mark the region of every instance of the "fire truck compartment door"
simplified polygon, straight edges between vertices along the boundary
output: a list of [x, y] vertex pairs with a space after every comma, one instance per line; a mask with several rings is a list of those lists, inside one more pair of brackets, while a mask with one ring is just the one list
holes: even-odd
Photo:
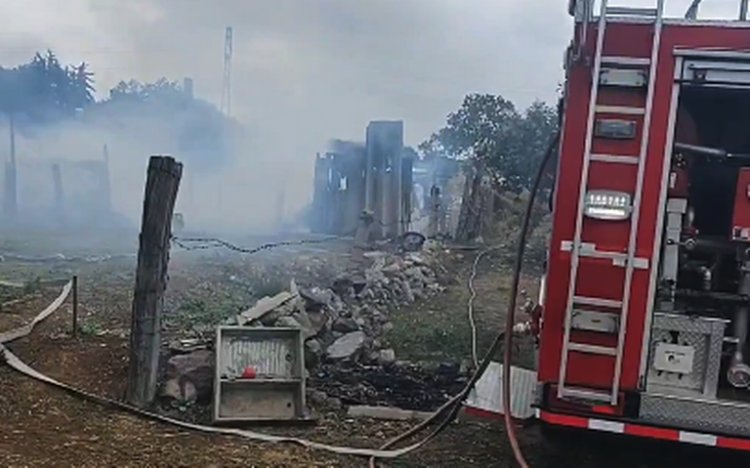
[[743, 59], [735, 58], [728, 60], [724, 60], [704, 58], [686, 58], [683, 62], [681, 73], [680, 80], [694, 85], [733, 86], [750, 86], [750, 54], [733, 54], [732, 58], [744, 55]]

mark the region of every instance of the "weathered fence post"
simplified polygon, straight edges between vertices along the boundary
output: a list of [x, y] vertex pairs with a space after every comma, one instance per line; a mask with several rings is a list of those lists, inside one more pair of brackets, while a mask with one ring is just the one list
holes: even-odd
[[72, 335], [75, 340], [78, 336], [78, 276], [74, 275], [72, 279], [72, 315], [73, 313], [72, 322]]
[[151, 403], [155, 396], [157, 384], [160, 341], [161, 314], [163, 306], [163, 298], [167, 282], [167, 271], [173, 212], [182, 172], [182, 164], [175, 161], [172, 157], [152, 156], [149, 163], [144, 200], [132, 313], [129, 359], [128, 382], [126, 397], [129, 403], [139, 407], [144, 407]]

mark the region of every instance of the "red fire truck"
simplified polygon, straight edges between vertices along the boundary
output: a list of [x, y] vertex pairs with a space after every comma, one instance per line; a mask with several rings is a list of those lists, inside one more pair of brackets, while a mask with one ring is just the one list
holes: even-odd
[[609, 5], [606, 0], [571, 0], [569, 11], [575, 19], [575, 36], [567, 52], [560, 146], [553, 197], [553, 225], [542, 302], [537, 398], [538, 416], [546, 425], [565, 426], [750, 451], [750, 365], [747, 342], [750, 310], [750, 24], [747, 20], [747, 0], [738, 3], [739, 18], [725, 21], [700, 19], [697, 0], [682, 18], [665, 16], [665, 0], [654, 0], [653, 8]]

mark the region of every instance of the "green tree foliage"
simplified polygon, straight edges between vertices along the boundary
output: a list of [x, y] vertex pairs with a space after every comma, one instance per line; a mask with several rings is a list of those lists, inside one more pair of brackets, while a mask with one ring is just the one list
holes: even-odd
[[142, 83], [136, 80], [120, 81], [117, 86], [110, 90], [110, 101], [115, 102], [135, 102], [139, 103], [148, 102], [160, 102], [185, 103], [192, 98], [185, 93], [176, 81], [171, 81], [163, 77], [152, 83]]
[[7, 114], [15, 114], [33, 122], [43, 122], [70, 115], [94, 103], [93, 75], [85, 62], [75, 66], [63, 66], [52, 51], [47, 51], [44, 55], [37, 53], [28, 63], [12, 68], [0, 68], [0, 111]]
[[235, 141], [241, 133], [238, 124], [225, 116], [213, 105], [186, 93], [178, 82], [163, 78], [152, 82], [122, 81], [112, 88], [107, 99], [96, 101], [93, 74], [85, 62], [75, 66], [64, 66], [52, 51], [36, 54], [29, 62], [10, 68], [0, 67], [0, 113], [14, 117], [18, 130], [22, 132], [63, 121], [75, 115], [81, 124], [97, 130], [105, 130], [116, 135], [139, 135], [145, 141], [152, 141], [166, 151], [172, 151], [198, 169], [217, 167], [235, 152]]
[[488, 169], [505, 188], [514, 191], [519, 191], [530, 185], [536, 168], [541, 159], [549, 141], [557, 126], [557, 117], [555, 109], [541, 102], [536, 102], [523, 112], [519, 112], [511, 102], [498, 95], [482, 94], [473, 94], [466, 96], [460, 108], [449, 115], [445, 126], [420, 145], [419, 149], [427, 157], [437, 154], [443, 154], [460, 159], [468, 159], [478, 166]]

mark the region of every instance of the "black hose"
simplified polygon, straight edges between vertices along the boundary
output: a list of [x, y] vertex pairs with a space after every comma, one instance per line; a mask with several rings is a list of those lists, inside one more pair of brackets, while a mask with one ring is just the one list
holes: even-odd
[[[519, 290], [520, 279], [526, 243], [526, 238], [529, 230], [536, 197], [547, 164], [553, 154], [559, 140], [559, 130], [552, 139], [545, 155], [539, 166], [537, 174], [532, 187], [524, 216], [517, 247], [511, 293], [506, 320], [505, 331], [512, 330], [515, 323], [516, 302]], [[524, 468], [528, 468], [528, 464], [524, 458], [518, 442], [512, 420], [511, 409], [511, 371], [512, 343], [513, 332], [505, 333], [503, 369], [503, 407], [506, 430], [516, 461]]]

